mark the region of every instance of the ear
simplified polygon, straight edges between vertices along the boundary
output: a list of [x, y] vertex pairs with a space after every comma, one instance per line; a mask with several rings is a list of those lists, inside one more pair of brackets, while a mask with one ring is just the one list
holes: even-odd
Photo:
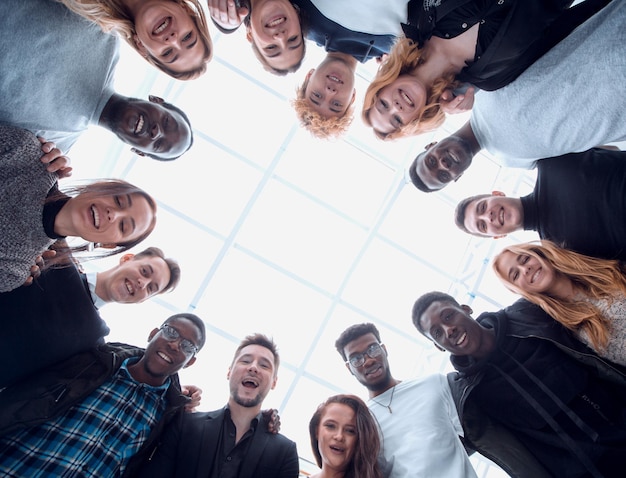
[[118, 247], [118, 245], [116, 244], [100, 244], [99, 247], [109, 249], [113, 249]]
[[229, 367], [227, 373], [227, 377], [226, 377], [228, 381], [230, 379], [231, 371], [231, 367]]
[[310, 69], [305, 78], [305, 82], [306, 81], [308, 82], [310, 78], [315, 71], [315, 69]]
[[460, 306], [467, 314], [471, 316], [473, 313], [473, 311], [470, 306], [464, 304]]
[[350, 363], [346, 363], [344, 364], [346, 368], [347, 368], [351, 375], [355, 375], [354, 374], [349, 364]]
[[145, 46], [141, 41], [135, 33], [132, 38], [137, 51], [141, 54], [140, 55], [146, 58], [149, 56], [149, 52], [147, 50]]
[[159, 329], [158, 328], [154, 328], [150, 333], [148, 338], [148, 342], [150, 342], [159, 331]]
[[250, 27], [246, 27], [246, 39], [247, 39], [249, 43], [253, 43], [253, 40]]
[[145, 156], [145, 153], [135, 148], [131, 148], [131, 152], [139, 156]]
[[503, 238], [507, 236], [506, 234], [502, 235], [493, 236], [493, 239], [498, 239]]
[[464, 173], [461, 173], [458, 177], [454, 179], [454, 182], [456, 182], [462, 177]]
[[384, 350], [385, 354], [385, 356], [388, 356], [388, 350], [387, 352], [386, 345], [384, 344], [382, 344], [382, 349]]
[[164, 100], [160, 97], [153, 95], [149, 95], [148, 97], [149, 101], [153, 103], [160, 104], [164, 103]]
[[433, 343], [435, 347], [436, 348], [440, 351], [442, 352], [446, 352], [446, 350], [434, 342]]
[[276, 376], [274, 376], [271, 387], [272, 390], [275, 389], [277, 382], [278, 378], [277, 374]]
[[506, 196], [505, 193], [504, 193], [500, 191], [492, 191], [491, 195], [496, 196], [504, 197]]
[[353, 93], [350, 103], [351, 106], [354, 102], [356, 97], [356, 89], [353, 89]]
[[194, 356], [181, 368], [186, 368], [194, 364], [196, 360], [196, 357]]
[[437, 141], [434, 141], [426, 145], [424, 149], [427, 151], [428, 150], [437, 144]]
[[134, 258], [134, 254], [130, 253], [127, 253], [122, 256], [119, 261], [120, 265], [133, 259]]

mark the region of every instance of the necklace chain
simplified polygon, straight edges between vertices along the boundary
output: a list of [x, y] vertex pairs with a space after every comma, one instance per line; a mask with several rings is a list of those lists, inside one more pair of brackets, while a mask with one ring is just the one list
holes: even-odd
[[392, 403], [395, 391], [395, 389], [397, 384], [393, 386], [390, 399], [388, 404], [386, 405], [383, 404], [373, 398], [371, 400], [375, 402], [377, 404], [388, 409], [389, 413], [392, 414], [393, 412], [392, 413], [391, 403]]

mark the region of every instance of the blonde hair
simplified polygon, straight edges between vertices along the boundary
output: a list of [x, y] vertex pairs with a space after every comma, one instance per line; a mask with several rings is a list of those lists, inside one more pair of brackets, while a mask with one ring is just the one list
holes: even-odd
[[572, 282], [576, 289], [580, 290], [587, 298], [613, 301], [617, 294], [626, 294], [626, 282], [625, 271], [619, 261], [595, 258], [583, 255], [560, 247], [548, 240], [508, 246], [495, 257], [493, 267], [496, 274], [506, 287], [539, 306], [557, 321], [572, 331], [584, 330], [588, 336], [594, 349], [601, 350], [607, 345], [610, 322], [597, 307], [585, 300], [557, 298], [545, 293], [527, 292], [512, 284], [507, 276], [498, 270], [499, 261], [503, 254], [508, 251], [514, 254], [524, 254], [543, 260], [552, 266], [557, 274], [563, 275]]
[[354, 106], [351, 104], [341, 116], [335, 116], [327, 118], [322, 116], [318, 112], [311, 108], [309, 101], [305, 97], [305, 93], [309, 80], [307, 77], [302, 85], [296, 89], [296, 97], [291, 103], [294, 109], [302, 127], [306, 129], [315, 137], [321, 139], [337, 138], [344, 135], [347, 131], [354, 118]]
[[196, 27], [200, 38], [205, 48], [205, 53], [201, 65], [191, 70], [183, 72], [177, 72], [170, 69], [153, 57], [140, 51], [135, 42], [136, 31], [133, 19], [123, 0], [57, 0], [65, 5], [68, 9], [98, 25], [105, 32], [114, 32], [126, 40], [128, 44], [150, 63], [169, 76], [181, 80], [195, 79], [205, 73], [208, 62], [212, 59], [213, 48], [206, 18], [199, 0], [163, 0], [172, 1], [180, 5], [188, 12]]
[[[380, 66], [374, 78], [366, 90], [362, 114], [363, 121], [367, 126], [372, 127], [369, 117], [370, 110], [374, 107], [380, 90], [392, 83], [401, 75], [410, 73], [428, 60], [428, 46], [420, 49], [414, 41], [404, 37], [399, 37], [385, 60]], [[382, 133], [374, 130], [377, 137], [384, 140], [396, 139], [402, 137], [421, 134], [436, 129], [445, 121], [445, 115], [440, 106], [441, 95], [447, 89], [452, 89], [457, 87], [459, 83], [454, 78], [454, 74], [450, 73], [436, 80], [427, 90], [427, 98], [426, 103], [414, 120], [390, 133]]]

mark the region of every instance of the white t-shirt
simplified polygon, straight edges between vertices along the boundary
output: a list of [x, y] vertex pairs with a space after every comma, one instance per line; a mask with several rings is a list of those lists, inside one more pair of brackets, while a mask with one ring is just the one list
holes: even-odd
[[328, 0], [311, 0], [317, 9], [327, 18], [352, 31], [367, 33], [375, 35], [386, 35], [393, 34], [397, 36], [402, 35], [401, 23], [406, 23], [408, 14], [408, 0], [352, 0], [348, 1]]
[[[390, 478], [418, 477], [423, 478], [443, 477], [448, 478], [476, 478], [477, 476], [459, 438], [463, 433], [454, 402], [445, 376], [437, 374], [426, 377], [402, 382], [378, 396], [368, 401], [368, 406], [378, 421], [383, 437], [382, 446], [385, 459], [392, 468]], [[391, 407], [391, 414], [387, 406]]]
[[492, 92], [477, 92], [470, 122], [479, 144], [500, 160], [505, 167], [533, 168], [536, 160], [574, 152], [581, 152], [607, 143], [626, 140], [626, 97], [623, 92], [626, 82], [626, 1], [614, 1], [583, 24], [533, 64], [514, 81], [505, 87]]

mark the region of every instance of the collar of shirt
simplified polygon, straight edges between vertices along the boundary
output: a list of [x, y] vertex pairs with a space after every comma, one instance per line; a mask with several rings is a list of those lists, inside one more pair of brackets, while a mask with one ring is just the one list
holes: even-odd
[[92, 300], [96, 308], [99, 309], [108, 303], [102, 299], [97, 295], [95, 291], [97, 280], [97, 273], [91, 272], [86, 274], [88, 284], [91, 295]]

